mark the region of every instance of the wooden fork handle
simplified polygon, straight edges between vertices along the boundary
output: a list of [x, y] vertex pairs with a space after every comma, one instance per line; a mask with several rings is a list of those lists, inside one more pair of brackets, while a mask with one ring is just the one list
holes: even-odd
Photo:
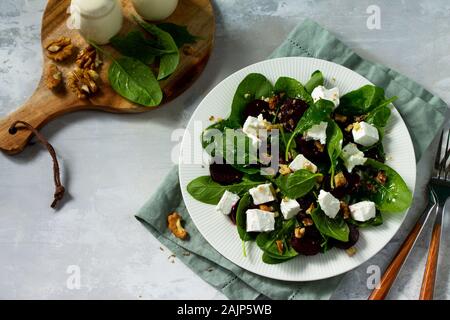
[[422, 282], [421, 291], [420, 290], [419, 300], [432, 300], [433, 298], [434, 289], [438, 259], [438, 255], [440, 242], [441, 227], [441, 223], [436, 223], [433, 228], [426, 264]]
[[415, 225], [397, 252], [394, 258], [388, 267], [383, 275], [377, 288], [373, 290], [371, 294], [368, 299], [371, 300], [381, 300], [385, 299], [401, 268], [410, 251], [413, 246], [416, 239], [421, 230], [422, 222], [420, 221], [415, 224]]

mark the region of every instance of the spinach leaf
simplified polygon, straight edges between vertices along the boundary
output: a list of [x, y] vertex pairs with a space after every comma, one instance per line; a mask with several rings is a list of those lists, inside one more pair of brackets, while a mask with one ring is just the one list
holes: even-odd
[[378, 226], [382, 224], [383, 223], [383, 219], [382, 215], [380, 211], [377, 211], [376, 216], [373, 218], [367, 221], [363, 222], [357, 221], [351, 218], [350, 217], [347, 221], [350, 223], [362, 228], [373, 226]]
[[[279, 263], [284, 262], [293, 258], [297, 256], [298, 254], [295, 250], [290, 244], [290, 240], [284, 239], [283, 242], [283, 252], [281, 253], [279, 252], [276, 243], [277, 242], [273, 242], [271, 246], [267, 249], [264, 251], [263, 255], [265, 254], [266, 256], [271, 258], [273, 262], [273, 260], [275, 260], [280, 261], [276, 263]], [[291, 234], [292, 236], [292, 231]]]
[[[256, 242], [259, 248], [266, 254], [266, 258], [263, 257], [263, 260], [272, 261], [277, 260], [286, 261], [293, 258], [299, 254], [294, 250], [290, 244], [290, 239], [292, 236], [296, 223], [296, 219], [291, 219], [286, 221], [282, 221], [281, 227], [278, 228], [273, 231], [269, 232], [263, 232], [259, 234], [256, 238]], [[283, 251], [281, 254], [278, 250], [276, 243], [277, 239], [283, 241]]]
[[208, 204], [216, 205], [220, 200], [223, 194], [227, 190], [237, 194], [242, 197], [248, 190], [262, 183], [261, 181], [257, 181], [244, 175], [243, 180], [239, 183], [228, 185], [222, 185], [212, 180], [211, 176], [201, 176], [191, 181], [187, 186], [187, 190], [191, 196], [197, 200], [202, 202]]
[[274, 88], [274, 93], [285, 93], [289, 98], [296, 99], [301, 99], [309, 104], [313, 103], [312, 99], [310, 95], [299, 81], [295, 79], [287, 77], [280, 77], [276, 82]]
[[237, 170], [244, 173], [251, 175], [256, 175], [261, 173], [261, 168], [257, 166], [237, 164], [231, 164], [231, 166]]
[[316, 87], [324, 84], [324, 77], [321, 71], [319, 70], [317, 70], [313, 72], [309, 81], [304, 86], [306, 90], [310, 95]]
[[384, 103], [381, 105], [377, 107], [370, 112], [368, 114], [365, 120], [366, 122], [372, 124], [378, 129], [380, 137], [380, 141], [384, 135], [384, 130], [385, 126], [386, 126], [391, 114], [391, 110], [387, 105], [397, 98], [395, 96], [393, 99], [387, 100], [388, 104]]
[[256, 173], [260, 170], [251, 166], [258, 164], [258, 151], [252, 143], [249, 137], [240, 130], [237, 130], [224, 127], [225, 124], [218, 123], [213, 126], [206, 129], [202, 135], [202, 144], [206, 151], [213, 157], [220, 156], [228, 163], [232, 165], [236, 168], [248, 173]]
[[371, 124], [378, 128], [384, 128], [387, 124], [388, 121], [391, 114], [391, 111], [387, 106], [384, 105], [377, 107], [370, 112], [368, 114], [365, 120], [366, 122]]
[[378, 170], [383, 170], [387, 176], [387, 182], [383, 185], [374, 180], [370, 182], [375, 184], [377, 188], [377, 192], [373, 194], [370, 194], [370, 198], [376, 205], [379, 210], [383, 212], [402, 212], [408, 208], [409, 208], [412, 202], [412, 194], [405, 182], [402, 178], [395, 170], [384, 164], [369, 158], [364, 165], [369, 166]]
[[245, 120], [243, 117], [244, 111], [248, 103], [256, 99], [259, 99], [263, 97], [271, 97], [273, 94], [273, 87], [269, 80], [265, 76], [257, 73], [253, 73], [246, 76], [241, 82], [238, 87], [234, 96], [231, 108], [231, 113], [228, 119], [227, 118], [228, 127], [233, 128], [240, 128], [243, 124]]
[[331, 114], [334, 108], [334, 103], [328, 100], [321, 99], [319, 100], [308, 108], [298, 122], [295, 129], [288, 142], [286, 148], [285, 156], [287, 161], [289, 158], [289, 153], [292, 147], [292, 143], [294, 139], [298, 134], [302, 134], [309, 129], [314, 125], [318, 124], [323, 121], [328, 122]]
[[316, 181], [316, 178], [322, 176], [319, 172], [315, 174], [307, 170], [302, 169], [286, 175], [281, 175], [273, 181], [280, 189], [283, 195], [291, 199], [296, 199], [301, 197], [305, 195], [310, 192], [315, 185]]
[[322, 249], [322, 252], [325, 253], [331, 249], [333, 247], [331, 242], [329, 240], [330, 237], [327, 236], [323, 234], [321, 234], [322, 238], [322, 243], [320, 245]]
[[128, 57], [121, 57], [121, 58], [113, 60], [108, 73], [109, 82], [112, 88], [123, 97], [133, 102], [146, 106], [155, 106], [159, 105], [163, 97], [161, 89], [150, 68], [140, 61], [136, 59]]
[[218, 139], [222, 138], [222, 135], [226, 128], [227, 122], [228, 121], [223, 120], [212, 124], [204, 130], [203, 131], [201, 135], [202, 147], [212, 156], [214, 156], [214, 151], [216, 150], [211, 150], [207, 147], [209, 146], [214, 147], [213, 143]]
[[160, 56], [169, 53], [173, 53], [173, 50], [160, 49], [155, 47], [151, 45], [142, 32], [137, 30], [129, 32], [126, 36], [122, 36], [116, 35], [110, 40], [110, 44], [117, 50], [122, 54], [129, 57], [135, 58], [141, 61], [146, 64], [149, 64], [153, 62], [156, 56]]
[[[281, 142], [280, 147], [280, 152], [286, 153], [288, 151], [288, 146], [290, 139], [293, 134], [294, 133], [288, 132], [284, 132], [284, 130], [282, 126], [280, 129]], [[291, 141], [290, 150], [290, 154], [294, 159], [297, 155], [296, 148], [296, 141], [294, 140]]]
[[349, 228], [342, 217], [339, 215], [332, 219], [325, 215], [325, 214], [320, 208], [316, 208], [311, 214], [313, 220], [315, 225], [322, 235], [323, 235], [342, 241], [347, 242], [349, 238]]
[[257, 149], [253, 145], [249, 137], [244, 133], [240, 130], [226, 128], [223, 133], [222, 139], [217, 141], [216, 150], [226, 161], [228, 163], [241, 165], [258, 164]]
[[267, 264], [279, 264], [284, 262], [288, 260], [285, 259], [278, 259], [271, 256], [268, 253], [264, 252], [263, 252], [262, 259], [263, 262]]
[[[220, 156], [228, 163], [229, 163], [236, 169], [244, 173], [252, 175], [259, 174], [261, 169], [260, 169], [257, 156], [257, 150], [253, 149], [253, 148], [248, 137], [240, 131], [235, 131], [231, 132], [228, 130], [234, 130], [226, 127], [228, 121], [222, 120], [222, 121], [212, 124], [201, 133], [202, 145], [206, 152], [213, 157]], [[235, 139], [233, 141], [232, 139], [234, 135]], [[241, 148], [238, 153], [239, 146]]]
[[246, 231], [246, 211], [249, 207], [251, 203], [251, 198], [249, 194], [250, 193], [245, 193], [243, 197], [240, 200], [237, 208], [236, 215], [236, 224], [239, 236], [240, 236], [241, 240], [246, 241], [254, 240], [256, 238], [256, 234], [254, 233], [250, 233]]
[[[383, 141], [380, 141], [375, 144], [371, 146], [362, 148], [360, 150], [365, 153], [366, 157], [374, 159], [378, 161], [384, 162], [386, 160], [386, 156], [382, 142]], [[382, 132], [380, 132], [380, 136], [382, 136]]]
[[327, 130], [327, 151], [331, 162], [330, 171], [331, 176], [330, 180], [332, 189], [334, 187], [334, 181], [335, 169], [340, 155], [342, 150], [343, 134], [340, 128], [333, 120], [329, 120]]
[[336, 113], [347, 115], [362, 115], [368, 113], [378, 106], [385, 104], [387, 100], [385, 99], [384, 92], [382, 88], [371, 85], [366, 85], [358, 89], [350, 92], [344, 95], [340, 99], [340, 104], [336, 110]]
[[314, 125], [318, 124], [323, 121], [327, 122], [329, 120], [332, 110], [333, 112], [334, 105], [331, 101], [322, 99], [319, 100], [308, 108], [297, 124], [296, 129], [293, 131], [298, 134], [302, 134], [309, 129]]
[[193, 35], [188, 31], [187, 26], [183, 26], [171, 23], [161, 23], [156, 26], [158, 27], [172, 36], [178, 48], [180, 48], [185, 44], [192, 44], [194, 43], [201, 38]]
[[163, 48], [170, 51], [174, 51], [172, 53], [164, 54], [160, 59], [159, 71], [157, 79], [159, 80], [163, 79], [167, 77], [175, 71], [179, 63], [180, 56], [177, 45], [172, 37], [168, 32], [164, 31], [155, 25], [146, 22], [136, 18], [135, 19], [142, 28], [152, 35], [158, 39], [158, 41]]

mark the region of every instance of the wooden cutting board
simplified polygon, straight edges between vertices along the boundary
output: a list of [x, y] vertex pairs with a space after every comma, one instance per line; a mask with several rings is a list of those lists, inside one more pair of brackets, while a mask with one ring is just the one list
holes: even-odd
[[[139, 106], [119, 96], [108, 84], [108, 69], [111, 62], [103, 56], [104, 63], [100, 69], [99, 93], [89, 99], [83, 100], [78, 99], [70, 90], [62, 90], [56, 93], [48, 89], [42, 77], [36, 90], [26, 103], [8, 116], [0, 120], [0, 149], [9, 154], [15, 154], [21, 152], [26, 146], [32, 134], [27, 130], [20, 130], [13, 135], [8, 131], [12, 123], [17, 120], [25, 121], [38, 129], [53, 119], [66, 113], [81, 110], [99, 110], [118, 113], [135, 113], [148, 111], [156, 108]], [[215, 23], [213, 8], [209, 0], [180, 0], [176, 11], [165, 21], [187, 26], [191, 33], [202, 38], [186, 50], [180, 49], [181, 59], [177, 70], [168, 78], [160, 83], [165, 97], [161, 106], [178, 96], [192, 84], [204, 69], [210, 55], [214, 41]], [[70, 37], [76, 48], [74, 55], [87, 45], [85, 41], [79, 34], [77, 30], [71, 30], [67, 27], [66, 22], [69, 16], [67, 10], [70, 4], [70, 0], [49, 0], [43, 16], [41, 36], [43, 45], [50, 40], [65, 36]], [[131, 16], [136, 15], [130, 0], [121, 0], [125, 18], [121, 35], [137, 27]], [[61, 63], [56, 63], [63, 73], [65, 81], [68, 73], [75, 68], [75, 56]], [[44, 52], [43, 71], [49, 63], [55, 63], [46, 57]], [[106, 46], [107, 51], [113, 50], [110, 46]]]

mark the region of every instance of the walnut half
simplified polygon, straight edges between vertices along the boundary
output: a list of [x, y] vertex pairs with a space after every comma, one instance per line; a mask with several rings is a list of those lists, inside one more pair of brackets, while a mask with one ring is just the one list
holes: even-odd
[[186, 230], [182, 227], [181, 222], [181, 216], [176, 212], [174, 212], [168, 216], [168, 227], [174, 235], [178, 238], [183, 240], [187, 238], [188, 234]]
[[82, 69], [87, 69], [94, 70], [98, 68], [102, 63], [102, 62], [97, 51], [93, 46], [89, 45], [89, 46], [79, 52], [76, 59], [76, 64]]
[[48, 65], [45, 71], [45, 83], [48, 89], [52, 90], [58, 88], [62, 82], [62, 74], [61, 72], [55, 64], [52, 64]]
[[55, 61], [62, 61], [71, 56], [73, 51], [73, 46], [70, 38], [66, 37], [61, 37], [57, 39], [49, 41], [45, 46], [46, 52], [47, 57]]
[[68, 76], [68, 85], [71, 90], [77, 95], [79, 99], [85, 99], [94, 94], [98, 91], [98, 87], [96, 82], [99, 77], [98, 73], [96, 71], [87, 69], [83, 70], [76, 67]]

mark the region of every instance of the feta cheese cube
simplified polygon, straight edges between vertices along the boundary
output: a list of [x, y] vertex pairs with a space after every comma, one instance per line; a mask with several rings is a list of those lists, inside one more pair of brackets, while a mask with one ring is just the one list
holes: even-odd
[[363, 121], [364, 122], [355, 123], [353, 126], [352, 133], [354, 141], [355, 142], [366, 147], [371, 146], [377, 142], [379, 141], [379, 137], [378, 130], [377, 128], [368, 123]]
[[294, 172], [298, 170], [303, 169], [311, 171], [312, 173], [316, 173], [317, 171], [317, 166], [314, 164], [301, 154], [300, 154], [296, 156], [296, 158], [289, 164], [289, 168]]
[[332, 101], [335, 107], [333, 108], [337, 108], [340, 102], [339, 97], [339, 89], [336, 87], [332, 88], [328, 90], [323, 86], [318, 86], [312, 91], [311, 96], [312, 97], [314, 102], [316, 102], [321, 99], [327, 100]]
[[363, 222], [371, 219], [375, 217], [376, 215], [376, 210], [375, 203], [371, 201], [362, 201], [360, 202], [359, 202], [349, 206], [350, 214], [353, 219], [357, 221]]
[[262, 113], [257, 117], [249, 116], [246, 120], [243, 126], [243, 131], [248, 137], [251, 141], [253, 147], [258, 148], [261, 144], [263, 139], [267, 139], [268, 134], [267, 129], [269, 123], [264, 119]]
[[321, 208], [325, 214], [329, 217], [333, 219], [335, 218], [340, 209], [340, 201], [336, 198], [329, 192], [327, 192], [323, 190], [321, 190], [318, 197], [318, 202]]
[[285, 220], [288, 220], [296, 216], [300, 210], [301, 209], [299, 204], [296, 200], [287, 198], [283, 198], [280, 205], [281, 211]]
[[216, 207], [216, 211], [225, 215], [229, 215], [230, 214], [233, 207], [239, 201], [240, 197], [236, 194], [233, 193], [226, 190], [220, 200]]
[[246, 120], [243, 126], [243, 131], [245, 134], [249, 136], [253, 136], [257, 137], [258, 131], [259, 122], [257, 117], [249, 116]]
[[246, 232], [265, 232], [274, 230], [275, 218], [273, 212], [265, 211], [257, 209], [248, 209], [246, 212]]
[[271, 182], [266, 184], [262, 184], [250, 189], [249, 192], [252, 197], [253, 201], [254, 204], [257, 205], [273, 201], [275, 200], [275, 197], [272, 190], [272, 186]]
[[364, 153], [358, 149], [356, 145], [353, 143], [348, 143], [342, 150], [341, 156], [344, 161], [344, 164], [349, 172], [351, 172], [355, 166], [359, 165], [363, 165], [366, 161], [368, 159], [364, 157]]
[[327, 135], [326, 134], [328, 123], [323, 121], [318, 124], [313, 126], [304, 133], [304, 137], [306, 141], [313, 140], [319, 140], [321, 144], [325, 144]]

